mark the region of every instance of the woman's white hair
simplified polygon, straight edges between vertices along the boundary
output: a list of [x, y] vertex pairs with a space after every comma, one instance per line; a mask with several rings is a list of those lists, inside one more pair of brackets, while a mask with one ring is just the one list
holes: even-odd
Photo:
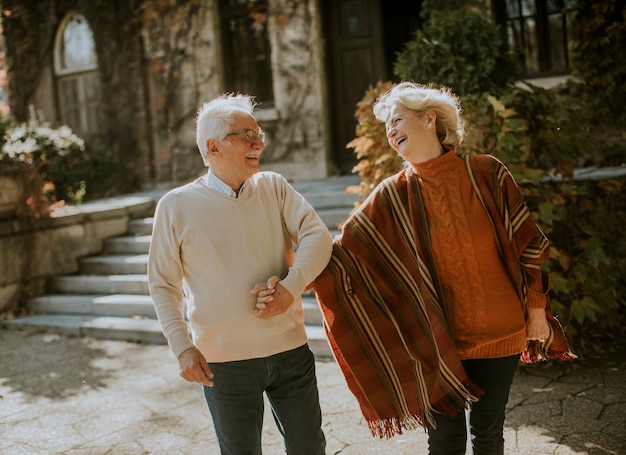
[[373, 111], [376, 118], [380, 121], [386, 123], [390, 120], [389, 116], [393, 107], [398, 104], [417, 112], [425, 112], [432, 109], [436, 114], [436, 129], [439, 140], [445, 149], [455, 148], [462, 142], [464, 134], [464, 124], [459, 99], [449, 88], [437, 88], [407, 81], [396, 84], [380, 96], [374, 104]]
[[219, 141], [223, 140], [229, 132], [230, 126], [233, 122], [233, 114], [238, 112], [245, 114], [252, 115], [256, 103], [251, 95], [226, 93], [217, 98], [203, 104], [198, 111], [196, 119], [196, 142], [205, 165], [208, 166], [208, 152], [206, 144], [208, 139], [215, 139]]

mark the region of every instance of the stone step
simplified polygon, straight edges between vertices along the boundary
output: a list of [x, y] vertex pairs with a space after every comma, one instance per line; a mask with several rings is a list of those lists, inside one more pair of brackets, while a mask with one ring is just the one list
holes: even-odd
[[[120, 317], [144, 317], [156, 319], [156, 314], [152, 300], [149, 295], [116, 294], [104, 295], [59, 294], [39, 296], [30, 299], [27, 305], [27, 310], [36, 314], [53, 314], [103, 316]], [[302, 301], [305, 317], [305, 324], [322, 326], [323, 320], [316, 298], [308, 296], [303, 296]]]
[[105, 240], [104, 245], [105, 251], [110, 254], [148, 254], [151, 238], [151, 223], [150, 225], [150, 232], [145, 234], [130, 236], [124, 236], [112, 238]]
[[139, 236], [144, 235], [152, 235], [152, 229], [154, 218], [152, 217], [145, 217], [147, 218], [134, 219], [129, 222], [129, 235], [137, 235]]
[[337, 230], [342, 223], [346, 220], [350, 212], [351, 208], [340, 207], [338, 208], [332, 208], [317, 210], [316, 211], [327, 227], [331, 230]]
[[319, 212], [329, 209], [338, 208], [344, 209], [346, 208], [351, 209], [357, 200], [361, 199], [361, 197], [343, 191], [331, 190], [324, 190], [310, 194], [303, 194], [308, 202]]
[[333, 359], [333, 354], [328, 342], [323, 326], [315, 326], [305, 325], [309, 347], [317, 359]]
[[148, 254], [112, 254], [110, 255], [103, 255], [84, 258], [79, 261], [80, 272], [86, 274], [105, 275], [145, 274], [147, 274]]
[[308, 326], [322, 326], [323, 322], [323, 317], [317, 301], [315, 297], [307, 297], [303, 296], [302, 301], [305, 317], [305, 324]]
[[[166, 340], [162, 333], [160, 324], [156, 319], [137, 317], [101, 317], [85, 315], [50, 315], [41, 314], [19, 318], [0, 321], [0, 328], [36, 328], [56, 333], [80, 337], [90, 337], [98, 339], [139, 342], [149, 344], [166, 344]], [[332, 358], [332, 353], [326, 339], [323, 327], [319, 326], [306, 326], [307, 335], [311, 349], [318, 359], [327, 358]]]
[[106, 295], [93, 295], [60, 294], [40, 296], [30, 299], [26, 308], [33, 313], [40, 314], [95, 315], [99, 316], [132, 317], [140, 316], [155, 319], [156, 314], [152, 300], [149, 295], [116, 294]]
[[309, 201], [310, 196], [323, 193], [332, 193], [334, 194], [346, 192], [346, 188], [354, 185], [358, 185], [361, 180], [359, 176], [353, 174], [349, 175], [335, 176], [326, 178], [322, 181], [302, 181], [293, 183], [293, 187]]
[[63, 276], [52, 278], [50, 281], [51, 290], [56, 293], [91, 294], [137, 294], [149, 295], [149, 290], [147, 278], [147, 274], [127, 274], [125, 275], [81, 275]]

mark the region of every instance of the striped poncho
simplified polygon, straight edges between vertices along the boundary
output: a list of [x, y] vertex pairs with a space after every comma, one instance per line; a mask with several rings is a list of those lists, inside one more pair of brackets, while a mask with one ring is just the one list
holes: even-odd
[[[313, 284], [323, 313], [329, 342], [350, 389], [357, 399], [373, 436], [390, 437], [417, 426], [434, 427], [434, 412], [452, 416], [478, 399], [482, 393], [466, 376], [447, 325], [439, 280], [436, 274], [428, 234], [428, 228], [417, 176], [408, 168], [381, 183], [343, 227], [341, 236], [336, 238], [330, 263]], [[466, 158], [472, 182], [492, 222], [497, 245], [508, 272], [523, 302], [528, 287], [539, 293], [548, 293], [548, 279], [539, 264], [547, 259], [549, 242], [532, 219], [512, 177], [504, 165], [490, 155], [473, 155]], [[557, 321], [550, 341], [523, 354], [524, 361], [536, 361], [539, 354], [546, 358], [573, 358]], [[550, 309], [546, 308], [547, 315], [554, 321]]]

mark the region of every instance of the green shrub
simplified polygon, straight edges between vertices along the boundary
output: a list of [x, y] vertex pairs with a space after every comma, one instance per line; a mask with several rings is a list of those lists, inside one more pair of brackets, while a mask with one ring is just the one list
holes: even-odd
[[576, 47], [577, 75], [585, 82], [576, 87], [585, 101], [596, 125], [607, 123], [622, 125], [626, 122], [626, 111], [623, 106], [626, 98], [626, 61], [623, 57], [626, 53], [626, 5], [625, 1], [609, 0], [604, 1], [590, 0], [578, 0], [578, 4], [582, 21], [582, 34], [583, 38]]
[[34, 120], [17, 124], [9, 120], [0, 123], [6, 126], [0, 151], [0, 159], [6, 163], [14, 161], [30, 164], [36, 169], [44, 183], [44, 195], [51, 204], [61, 201], [77, 204], [87, 200], [115, 194], [115, 177], [121, 174], [124, 168], [119, 159], [108, 149], [97, 143], [87, 142], [75, 135], [69, 127], [63, 126], [56, 128], [45, 122]]
[[514, 67], [508, 55], [504, 51], [501, 30], [486, 16], [478, 11], [459, 8], [438, 16], [436, 22], [426, 24], [423, 28], [415, 32], [415, 38], [407, 43], [402, 51], [398, 53], [394, 68], [394, 74], [403, 80], [410, 80], [425, 84], [433, 83], [440, 86], [444, 85], [449, 87], [460, 96], [468, 94], [496, 91], [514, 81]]
[[571, 341], [581, 352], [588, 351], [602, 352], [610, 348], [614, 340], [626, 336], [626, 244], [622, 240], [624, 227], [626, 223], [626, 178], [547, 183], [540, 186], [534, 206], [541, 226], [546, 232], [552, 243], [551, 257], [548, 263], [552, 286], [551, 295], [553, 311], [561, 316]]
[[466, 123], [467, 133], [461, 150], [465, 153], [488, 153], [498, 157], [510, 167], [518, 177], [526, 181], [539, 181], [549, 172], [571, 177], [574, 167], [586, 162], [584, 158], [595, 154], [595, 143], [590, 132], [588, 112], [577, 98], [531, 85], [522, 88], [513, 86], [503, 89], [498, 97], [487, 93], [465, 96], [462, 101]]

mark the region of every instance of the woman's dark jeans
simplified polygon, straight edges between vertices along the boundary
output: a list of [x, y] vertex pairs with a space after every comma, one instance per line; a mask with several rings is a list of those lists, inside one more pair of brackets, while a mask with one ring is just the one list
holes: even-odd
[[[505, 409], [514, 375], [519, 363], [519, 354], [503, 358], [466, 360], [462, 362], [469, 379], [485, 392], [478, 402], [473, 404], [469, 413], [469, 422], [470, 438], [474, 455], [504, 455], [503, 429], [505, 416]], [[466, 453], [467, 439], [467, 433], [466, 412], [460, 412], [455, 419], [446, 418], [440, 415], [436, 416], [437, 430], [428, 430], [429, 438], [429, 454], [434, 455], [461, 455]]]

